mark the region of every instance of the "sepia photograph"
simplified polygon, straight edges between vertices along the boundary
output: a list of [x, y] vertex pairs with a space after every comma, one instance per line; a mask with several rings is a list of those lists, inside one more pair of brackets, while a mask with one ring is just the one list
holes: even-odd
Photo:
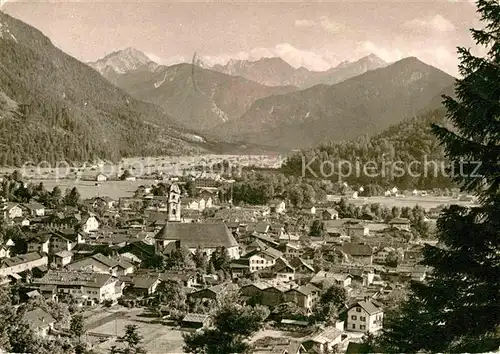
[[219, 0], [0, 0], [0, 353], [57, 354], [239, 354], [500, 353], [500, 0]]

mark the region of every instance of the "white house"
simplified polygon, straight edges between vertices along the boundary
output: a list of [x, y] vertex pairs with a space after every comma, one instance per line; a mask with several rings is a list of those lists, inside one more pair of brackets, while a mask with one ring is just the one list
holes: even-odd
[[96, 180], [98, 182], [103, 182], [107, 181], [107, 176], [105, 174], [101, 173], [99, 173], [98, 175], [97, 173]]
[[382, 329], [383, 317], [384, 314], [382, 309], [371, 301], [360, 301], [356, 303], [348, 310], [347, 323], [347, 330], [355, 332], [376, 332]]

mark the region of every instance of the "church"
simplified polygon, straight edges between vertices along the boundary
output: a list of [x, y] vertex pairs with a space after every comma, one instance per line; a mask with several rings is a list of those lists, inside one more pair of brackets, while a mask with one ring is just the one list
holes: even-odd
[[169, 189], [167, 215], [167, 222], [155, 237], [155, 252], [158, 254], [168, 254], [181, 247], [186, 247], [194, 254], [199, 247], [209, 257], [218, 247], [225, 247], [227, 250], [231, 259], [238, 259], [240, 255], [237, 241], [224, 223], [185, 223], [181, 222], [181, 192], [178, 184], [172, 184]]

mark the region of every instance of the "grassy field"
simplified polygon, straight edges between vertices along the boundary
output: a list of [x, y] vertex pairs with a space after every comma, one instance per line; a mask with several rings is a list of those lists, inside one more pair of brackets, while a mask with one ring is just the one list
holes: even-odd
[[[126, 326], [130, 324], [138, 325], [140, 333], [144, 338], [143, 345], [148, 353], [161, 353], [170, 354], [184, 353], [182, 348], [184, 343], [182, 336], [183, 331], [169, 327], [160, 323], [156, 323], [150, 318], [140, 317], [141, 309], [128, 309], [126, 315], [106, 323], [89, 331], [92, 333], [115, 336], [120, 336], [124, 334]], [[99, 345], [99, 352], [108, 351], [115, 343], [115, 339], [113, 338]]]
[[[381, 196], [379, 197], [361, 197], [357, 199], [348, 199], [348, 202], [357, 205], [370, 204], [374, 203], [378, 203], [384, 206], [391, 207], [395, 206], [402, 207], [413, 207], [417, 205], [422, 207], [427, 210], [436, 207], [440, 205], [452, 205], [450, 204], [467, 205], [471, 206], [475, 204], [470, 202], [466, 202], [458, 201], [458, 199], [450, 197], [420, 196], [402, 198], [404, 197], [385, 197]], [[340, 200], [339, 196], [336, 201]]]
[[59, 180], [61, 181], [51, 180], [44, 180], [36, 179], [29, 181], [37, 184], [42, 182], [47, 190], [50, 190], [57, 186], [64, 192], [68, 188], [76, 187], [81, 195], [82, 198], [90, 198], [98, 196], [107, 196], [116, 200], [122, 197], [131, 197], [140, 185], [151, 185], [155, 181], [150, 179], [146, 180], [126, 181], [114, 181], [98, 182], [99, 186], [96, 186], [96, 182], [92, 181]]

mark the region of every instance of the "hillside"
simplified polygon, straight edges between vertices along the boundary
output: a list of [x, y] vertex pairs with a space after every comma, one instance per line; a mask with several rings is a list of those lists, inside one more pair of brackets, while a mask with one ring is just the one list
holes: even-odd
[[179, 64], [172, 66], [159, 66], [153, 69], [148, 65], [123, 73], [116, 78], [116, 85], [138, 99], [156, 104], [161, 107], [181, 125], [199, 131], [205, 131], [225, 122], [237, 120], [257, 100], [264, 97], [291, 92], [297, 89], [291, 86], [283, 87], [269, 87], [242, 78], [224, 74], [188, 64]]
[[4, 13], [0, 12], [0, 111], [19, 112], [7, 115], [0, 120], [0, 142], [2, 149], [0, 156], [0, 165], [20, 165], [28, 161], [45, 161], [54, 162], [58, 160], [83, 161], [99, 158], [115, 160], [125, 156], [188, 153], [199, 150], [196, 143], [192, 143], [181, 131], [171, 128], [176, 125], [160, 108], [137, 100], [108, 82], [96, 71], [58, 49], [38, 30]]
[[215, 65], [212, 69], [229, 75], [238, 76], [269, 86], [283, 86], [290, 85], [299, 87], [303, 89], [311, 87], [318, 84], [327, 84], [332, 85], [374, 69], [378, 69], [387, 65], [383, 60], [372, 54], [353, 62], [345, 62], [337, 66], [326, 71], [311, 71], [302, 67], [297, 69], [292, 66], [280, 58], [263, 58], [255, 61], [239, 60], [231, 60], [225, 65]]
[[277, 96], [269, 97], [256, 101], [239, 120], [221, 125], [211, 132], [220, 135], [257, 144], [291, 149], [311, 147], [327, 141], [349, 140], [364, 134], [376, 134], [408, 117], [414, 116], [429, 108], [435, 97], [454, 82], [454, 78], [443, 72], [412, 57], [404, 59], [386, 67], [370, 71], [332, 86], [318, 85], [308, 89]]
[[[429, 165], [427, 176], [424, 167], [424, 162], [434, 161], [440, 163], [446, 160], [443, 149], [438, 140], [431, 132], [431, 124], [436, 123], [442, 125], [448, 125], [444, 113], [444, 109], [438, 110], [430, 111], [417, 117], [406, 119], [399, 123], [391, 126], [379, 134], [370, 137], [366, 135], [347, 141], [328, 142], [313, 148], [304, 150], [289, 157], [282, 170], [288, 174], [301, 175], [303, 166], [303, 156], [307, 164], [311, 161], [310, 168], [320, 176], [320, 162], [325, 161], [358, 161], [361, 166], [368, 162], [379, 167], [384, 165], [391, 167], [394, 161], [406, 163], [405, 167], [411, 166], [412, 176], [407, 173], [401, 176], [391, 175], [392, 169], [385, 167], [385, 175], [381, 175], [365, 176], [362, 170], [360, 174], [352, 173], [352, 176], [342, 178], [351, 185], [364, 185], [375, 184], [386, 187], [397, 186], [404, 189], [420, 188], [424, 189], [450, 187], [451, 183], [449, 179], [441, 175], [435, 178], [433, 165]], [[337, 174], [331, 178], [337, 180]], [[414, 160], [420, 163], [415, 165]]]

